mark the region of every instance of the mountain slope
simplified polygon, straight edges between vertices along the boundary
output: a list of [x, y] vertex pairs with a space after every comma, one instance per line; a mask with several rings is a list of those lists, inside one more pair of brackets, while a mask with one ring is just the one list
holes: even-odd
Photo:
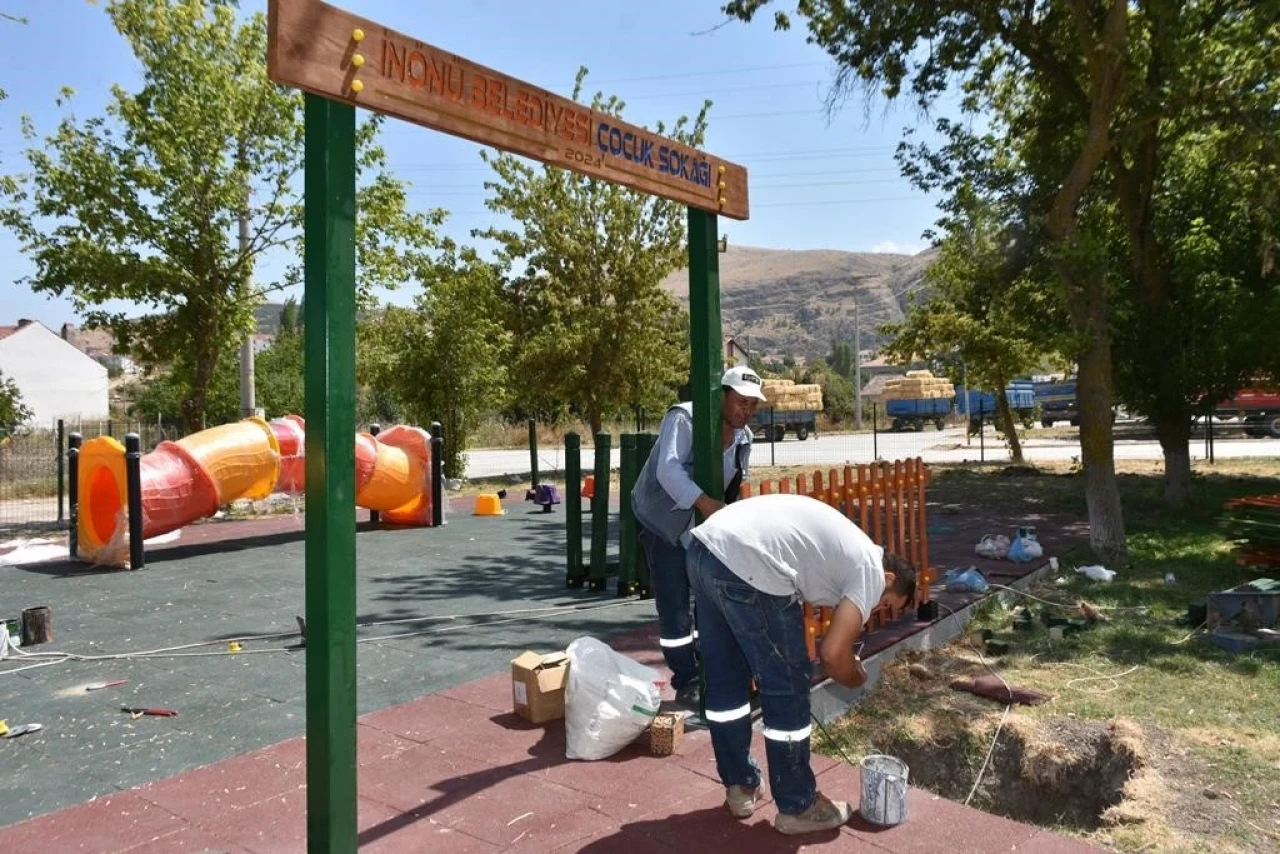
[[[854, 342], [855, 303], [861, 306], [862, 348], [871, 350], [880, 342], [877, 326], [902, 319], [910, 297], [921, 290], [923, 273], [937, 253], [932, 248], [913, 256], [883, 253], [860, 253], [831, 250], [785, 250], [731, 246], [720, 257], [722, 333], [750, 346], [751, 351], [769, 355], [791, 354], [815, 359], [828, 353], [833, 339]], [[688, 297], [688, 272], [684, 268], [663, 280], [663, 287], [686, 304]]]

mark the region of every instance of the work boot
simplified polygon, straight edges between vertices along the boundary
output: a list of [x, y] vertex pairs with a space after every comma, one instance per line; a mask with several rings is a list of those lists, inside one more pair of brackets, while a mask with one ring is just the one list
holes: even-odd
[[740, 819], [751, 818], [757, 803], [764, 798], [764, 786], [761, 782], [754, 787], [738, 785], [732, 785], [727, 788], [725, 805], [733, 816]]
[[845, 801], [832, 801], [819, 792], [814, 802], [805, 812], [795, 815], [778, 813], [774, 823], [775, 829], [786, 835], [796, 835], [838, 828], [848, 822], [852, 815], [852, 807]]
[[699, 684], [696, 680], [677, 690], [675, 702], [680, 706], [696, 714], [700, 713], [701, 701], [701, 693]]

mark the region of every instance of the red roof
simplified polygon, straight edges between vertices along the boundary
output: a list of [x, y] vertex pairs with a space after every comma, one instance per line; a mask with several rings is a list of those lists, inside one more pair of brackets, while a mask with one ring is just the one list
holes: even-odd
[[15, 326], [0, 326], [0, 339], [4, 339], [18, 330], [21, 327]]

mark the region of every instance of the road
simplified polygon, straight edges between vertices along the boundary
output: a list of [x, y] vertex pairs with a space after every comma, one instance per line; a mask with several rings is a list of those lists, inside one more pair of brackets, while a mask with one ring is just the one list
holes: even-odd
[[[976, 436], [967, 443], [964, 428], [949, 428], [942, 431], [927, 430], [922, 433], [882, 433], [873, 439], [872, 434], [827, 434], [801, 442], [790, 438], [772, 446], [758, 442], [752, 454], [755, 465], [804, 466], [822, 466], [870, 462], [878, 456], [886, 460], [920, 457], [931, 463], [952, 463], [1008, 460], [1008, 453], [1001, 440], [989, 431], [986, 435], [984, 452]], [[530, 468], [528, 450], [493, 450], [477, 449], [468, 453], [467, 478], [474, 479], [512, 475], [524, 480]], [[1280, 457], [1280, 439], [1217, 439], [1214, 444], [1215, 458]], [[1023, 442], [1024, 456], [1030, 461], [1068, 461], [1080, 455], [1079, 442], [1073, 439], [1037, 439], [1033, 434]], [[1162, 454], [1159, 442], [1152, 440], [1120, 440], [1115, 443], [1116, 459], [1160, 459]], [[542, 471], [561, 470], [564, 459], [563, 448], [543, 448], [539, 449], [539, 466]], [[1193, 461], [1204, 459], [1204, 443], [1192, 440], [1191, 447]], [[583, 472], [592, 470], [593, 451], [589, 448], [583, 448]], [[620, 451], [615, 447], [611, 453], [611, 466], [619, 466]]]

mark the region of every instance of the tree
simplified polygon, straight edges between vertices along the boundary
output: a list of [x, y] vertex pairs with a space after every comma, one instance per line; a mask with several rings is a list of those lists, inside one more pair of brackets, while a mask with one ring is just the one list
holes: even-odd
[[[256, 288], [252, 276], [257, 259], [270, 252], [297, 251], [302, 153], [301, 95], [274, 85], [266, 77], [266, 22], [260, 13], [238, 22], [233, 4], [200, 0], [111, 0], [106, 11], [141, 63], [143, 83], [135, 94], [115, 85], [105, 115], [82, 120], [67, 116], [41, 148], [26, 153], [32, 169], [22, 187], [14, 187], [0, 220], [16, 233], [37, 270], [26, 282], [37, 292], [68, 296], [90, 325], [112, 329], [119, 345], [145, 364], [162, 369], [183, 389], [182, 414], [191, 430], [206, 425], [210, 390], [225, 358], [254, 328], [253, 311], [266, 291], [295, 284], [299, 267], [291, 266], [280, 281]], [[356, 218], [361, 292], [407, 280], [435, 242], [434, 228], [442, 214], [406, 214], [404, 185], [384, 173], [385, 154], [375, 142], [380, 122], [376, 118], [361, 124], [357, 160], [362, 177], [358, 206], [377, 215]], [[248, 221], [248, 241], [242, 249], [234, 236], [242, 216]], [[122, 302], [147, 314], [128, 318]], [[23, 121], [29, 140], [37, 135], [32, 123]], [[66, 90], [58, 103], [65, 106], [72, 94]]]
[[832, 348], [826, 357], [826, 361], [836, 374], [848, 380], [853, 378], [855, 365], [851, 346], [848, 342], [835, 340], [832, 343]]
[[31, 410], [24, 404], [21, 393], [15, 382], [0, 371], [0, 432], [6, 432], [30, 419], [32, 415]]
[[1008, 443], [1014, 463], [1024, 462], [1016, 420], [1005, 391], [1009, 381], [1033, 369], [1045, 358], [1044, 329], [1055, 326], [1054, 316], [1061, 313], [1025, 264], [1025, 255], [1016, 251], [1018, 226], [1004, 221], [997, 210], [965, 191], [952, 199], [950, 215], [943, 219], [945, 235], [941, 240], [938, 258], [924, 273], [932, 295], [928, 302], [912, 305], [904, 322], [883, 326], [880, 331], [891, 340], [882, 349], [903, 364], [932, 353], [950, 354], [962, 361], [969, 386], [993, 391], [997, 402], [997, 427]]
[[510, 338], [503, 325], [502, 281], [498, 267], [481, 259], [472, 248], [450, 249], [430, 268], [423, 283], [425, 289], [413, 308], [387, 307], [375, 327], [363, 363], [368, 388], [376, 394], [389, 394], [403, 405], [409, 421], [424, 424], [439, 420], [443, 430], [443, 465], [446, 475], [460, 478], [465, 471], [466, 449], [483, 415], [502, 405], [506, 383]]
[[[1123, 0], [1048, 0], [1044, 2], [945, 0], [933, 3], [888, 3], [877, 0], [804, 0], [796, 12], [808, 22], [809, 38], [839, 63], [832, 104], [859, 86], [893, 100], [906, 88], [925, 111], [955, 85], [963, 92], [962, 110], [976, 114], [991, 106], [991, 82], [1020, 79], [1059, 110], [1059, 123], [1037, 126], [1016, 112], [1007, 120], [1032, 138], [1028, 150], [1039, 158], [1024, 161], [1036, 180], [1040, 205], [1037, 218], [1052, 250], [1050, 257], [1075, 334], [1082, 449], [1092, 547], [1103, 559], [1114, 560], [1126, 553], [1123, 517], [1115, 475], [1111, 423], [1112, 356], [1106, 268], [1100, 253], [1078, 218], [1081, 203], [1095, 183], [1112, 146], [1114, 126], [1129, 71], [1131, 5]], [[732, 0], [723, 7], [728, 15], [748, 20], [773, 0]], [[776, 27], [790, 27], [788, 14], [775, 14]]]
[[255, 356], [256, 388], [256, 403], [272, 417], [288, 414], [302, 415], [305, 410], [304, 381], [304, 330], [296, 324], [287, 327], [282, 325], [271, 345]]
[[[519, 222], [520, 231], [490, 228], [480, 234], [498, 242], [497, 255], [511, 283], [507, 291], [514, 342], [511, 372], [514, 402], [529, 410], [557, 411], [566, 404], [581, 413], [595, 432], [600, 430], [604, 415], [635, 405], [659, 409], [687, 375], [688, 353], [678, 320], [682, 313], [674, 299], [660, 288], [661, 279], [685, 263], [685, 206], [551, 166], [532, 167], [510, 155], [484, 156], [498, 177], [486, 185], [492, 194], [486, 206]], [[700, 146], [705, 133], [708, 102], [692, 122], [681, 116], [668, 135], [685, 145]], [[621, 99], [595, 94], [592, 107], [619, 117], [625, 107]], [[587, 69], [578, 71], [573, 98], [582, 92]], [[667, 133], [661, 122], [656, 131]]]

